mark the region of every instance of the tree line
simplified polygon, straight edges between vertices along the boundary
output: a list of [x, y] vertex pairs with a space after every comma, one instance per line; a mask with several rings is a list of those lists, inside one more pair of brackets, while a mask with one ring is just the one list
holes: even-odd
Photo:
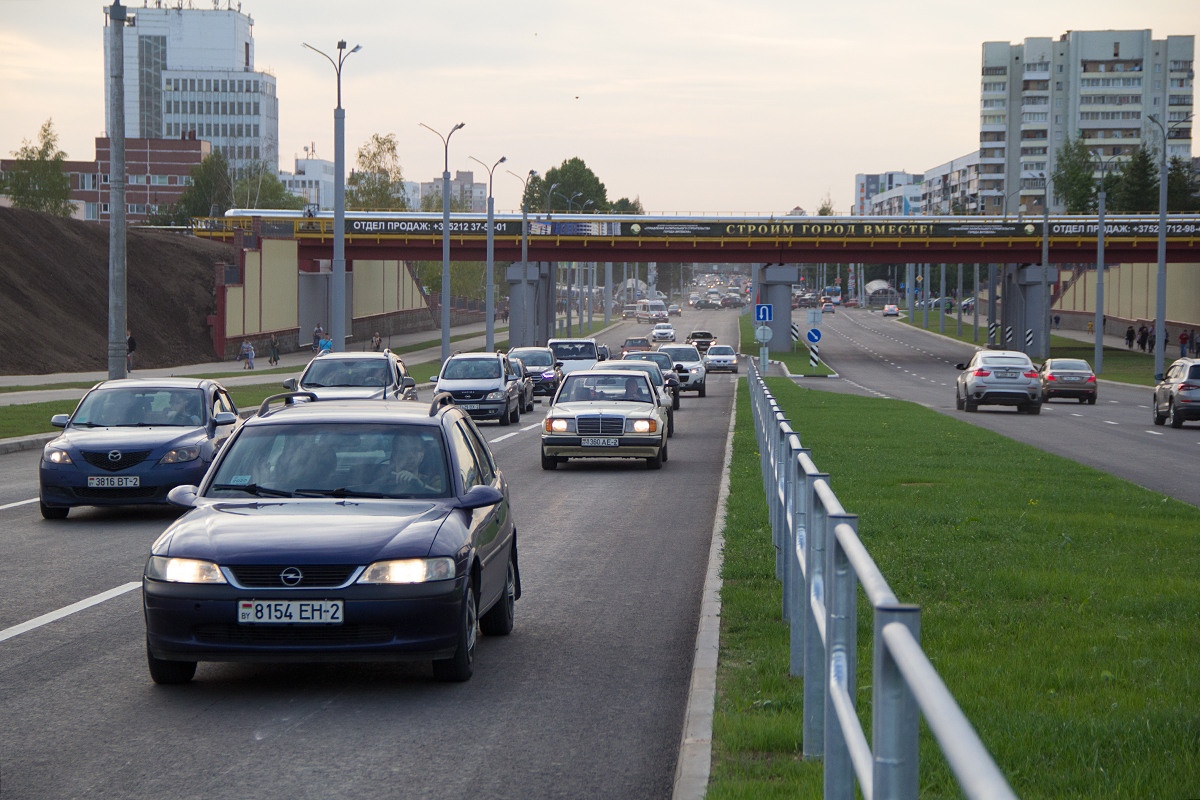
[[[1083, 138], [1074, 138], [1058, 150], [1055, 166], [1051, 173], [1053, 194], [1065, 204], [1067, 214], [1089, 214], [1098, 212], [1098, 192], [1104, 190], [1106, 213], [1155, 213], [1159, 211], [1160, 173], [1160, 152], [1155, 148], [1144, 145], [1136, 149], [1128, 160], [1119, 163], [1116, 169], [1102, 171], [1102, 181], [1094, 177], [1098, 162]], [[1167, 210], [1170, 214], [1200, 211], [1200, 182], [1187, 161], [1176, 156], [1168, 162], [1167, 187]]]

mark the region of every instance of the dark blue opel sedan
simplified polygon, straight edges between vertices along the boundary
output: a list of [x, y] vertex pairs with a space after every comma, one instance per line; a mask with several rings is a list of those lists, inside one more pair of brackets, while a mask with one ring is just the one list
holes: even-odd
[[174, 486], [199, 484], [222, 442], [230, 435], [238, 413], [224, 388], [213, 380], [173, 379], [153, 380], [131, 379], [101, 382], [87, 392], [72, 415], [55, 415], [50, 422], [65, 431], [45, 446], [39, 468], [41, 513], [47, 519], [65, 519], [72, 506], [104, 506], [167, 502], [166, 495]]
[[[143, 591], [149, 671], [155, 683], [189, 682], [199, 661], [313, 662], [430, 660], [437, 679], [463, 682], [472, 675], [477, 632], [505, 636], [512, 630], [515, 601], [520, 594], [516, 538], [505, 481], [471, 419], [443, 393], [430, 405], [402, 401], [319, 401], [309, 392], [272, 397], [232, 435], [201, 485], [173, 489], [170, 501], [192, 508], [156, 540], [145, 568]], [[312, 402], [270, 407], [276, 398], [289, 402], [302, 396]]]

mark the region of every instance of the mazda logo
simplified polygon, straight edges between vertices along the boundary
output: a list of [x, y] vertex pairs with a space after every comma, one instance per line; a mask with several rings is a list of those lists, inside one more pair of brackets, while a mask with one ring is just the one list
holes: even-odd
[[115, 449], [110, 451], [107, 455], [108, 459], [113, 462], [117, 462], [121, 461], [122, 457], [121, 451]]
[[302, 573], [298, 568], [290, 567], [283, 570], [279, 576], [282, 583], [288, 586], [295, 586], [299, 584], [303, 577]]

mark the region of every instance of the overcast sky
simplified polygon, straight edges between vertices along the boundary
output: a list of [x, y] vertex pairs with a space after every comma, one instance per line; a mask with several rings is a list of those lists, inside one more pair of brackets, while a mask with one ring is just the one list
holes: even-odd
[[[333, 70], [325, 60], [301, 47], [302, 41], [330, 51], [339, 37], [363, 47], [345, 65], [342, 96], [347, 112], [347, 157], [373, 133], [396, 133], [406, 179], [428, 181], [441, 176], [442, 143], [418, 122], [445, 131], [460, 120], [467, 125], [451, 139], [451, 172], [508, 156], [495, 175], [498, 210], [518, 205], [521, 184], [503, 171], [544, 170], [577, 155], [605, 182], [609, 198], [639, 196], [648, 211], [782, 212], [799, 205], [812, 213], [828, 191], [840, 213], [848, 211], [855, 172], [921, 171], [977, 149], [981, 42], [1058, 35], [1070, 29], [1152, 29], [1155, 37], [1195, 34], [1200, 18], [1199, 0], [1006, 0], [1000, 4], [957, 0], [849, 0], [815, 3], [798, 0], [657, 0], [468, 2], [464, 0], [402, 3], [359, 0], [243, 0], [242, 9], [253, 17], [257, 67], [276, 75], [280, 102], [280, 167], [288, 170], [304, 145], [315, 144], [317, 156], [332, 159]], [[70, 159], [94, 159], [94, 138], [104, 131], [103, 5], [85, 0], [0, 0], [0, 152], [6, 157], [51, 117]], [[211, 8], [211, 0], [196, 0], [195, 8]]]

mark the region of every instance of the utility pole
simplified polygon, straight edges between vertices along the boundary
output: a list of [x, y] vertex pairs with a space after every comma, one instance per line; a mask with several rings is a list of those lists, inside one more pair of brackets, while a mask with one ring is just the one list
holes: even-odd
[[124, 113], [124, 56], [123, 39], [127, 16], [125, 8], [116, 0], [109, 9], [110, 46], [108, 135], [110, 140], [110, 174], [109, 205], [110, 211], [109, 256], [108, 379], [121, 379], [127, 376], [127, 331], [126, 210], [125, 118]]

